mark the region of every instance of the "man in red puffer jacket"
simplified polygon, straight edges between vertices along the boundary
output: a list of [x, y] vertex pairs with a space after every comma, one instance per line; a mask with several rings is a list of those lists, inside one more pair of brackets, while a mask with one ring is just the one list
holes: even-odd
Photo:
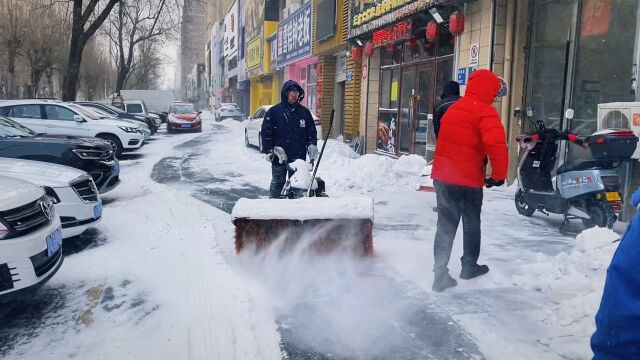
[[[507, 89], [506, 83], [488, 70], [476, 70], [469, 78], [465, 95], [449, 108], [443, 119], [437, 142], [432, 172], [437, 199], [438, 215], [437, 228], [434, 244], [434, 277], [433, 290], [439, 292], [458, 284], [449, 274], [448, 265], [456, 232], [461, 218], [463, 222], [463, 249], [461, 279], [470, 279], [486, 274], [489, 270], [487, 265], [478, 265], [481, 244], [480, 217], [483, 195], [483, 186], [499, 186], [503, 184], [507, 174], [508, 160], [505, 132], [496, 110], [492, 105], [496, 97], [506, 95]], [[492, 173], [490, 179], [485, 179], [486, 163], [487, 156], [491, 165]]]

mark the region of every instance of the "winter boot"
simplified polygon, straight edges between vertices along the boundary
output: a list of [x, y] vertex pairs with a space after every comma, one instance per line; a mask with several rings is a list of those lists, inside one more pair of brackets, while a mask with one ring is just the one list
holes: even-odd
[[449, 288], [457, 286], [457, 281], [451, 277], [448, 272], [441, 272], [435, 274], [434, 281], [432, 288], [433, 291], [437, 292], [441, 292]]
[[463, 262], [460, 277], [462, 279], [469, 280], [483, 275], [489, 272], [489, 268], [487, 265], [469, 264], [464, 264]]

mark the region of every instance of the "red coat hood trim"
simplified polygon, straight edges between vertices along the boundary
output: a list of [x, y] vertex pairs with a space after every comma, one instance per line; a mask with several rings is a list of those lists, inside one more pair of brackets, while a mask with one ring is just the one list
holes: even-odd
[[469, 96], [477, 99], [486, 104], [492, 104], [500, 88], [501, 84], [497, 76], [489, 70], [483, 69], [474, 71], [469, 78], [468, 84], [465, 92], [465, 96]]

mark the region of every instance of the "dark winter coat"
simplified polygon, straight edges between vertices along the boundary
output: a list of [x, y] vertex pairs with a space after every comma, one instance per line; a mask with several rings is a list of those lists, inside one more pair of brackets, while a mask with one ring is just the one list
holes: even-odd
[[492, 104], [501, 87], [501, 83], [497, 76], [488, 70], [477, 70], [470, 76], [465, 95], [451, 106], [443, 117], [435, 151], [432, 178], [448, 184], [478, 188], [483, 187], [485, 178], [485, 157], [489, 158], [492, 171], [491, 177], [495, 180], [504, 180], [507, 174], [508, 162], [508, 155], [504, 128], [495, 109]]
[[440, 97], [441, 102], [434, 112], [433, 120], [434, 132], [437, 139], [439, 132], [442, 118], [450, 106], [454, 103], [461, 98], [460, 95], [460, 90], [459, 83], [455, 81], [449, 81], [444, 85], [442, 93]]
[[[314, 120], [310, 111], [299, 102], [304, 98], [304, 91], [295, 81], [289, 80], [284, 83], [281, 92], [281, 102], [268, 110], [263, 121], [261, 131], [263, 150], [264, 154], [272, 151], [275, 146], [279, 146], [283, 148], [287, 154], [288, 162], [292, 162], [298, 159], [306, 160], [307, 146], [317, 144], [317, 133]], [[300, 92], [298, 103], [294, 104], [290, 104], [287, 99], [288, 92], [291, 88], [295, 88]]]
[[[595, 360], [622, 359], [640, 359], [640, 213], [638, 213], [629, 225], [613, 257], [607, 273], [604, 290], [599, 309], [596, 315], [596, 330], [591, 339], [591, 347], [593, 351]], [[636, 208], [640, 202], [640, 189], [633, 194], [632, 201]]]

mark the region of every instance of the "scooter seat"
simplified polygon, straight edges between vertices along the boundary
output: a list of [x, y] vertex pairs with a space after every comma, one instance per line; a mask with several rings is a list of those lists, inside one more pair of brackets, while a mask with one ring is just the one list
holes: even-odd
[[597, 160], [586, 160], [588, 161], [576, 162], [571, 162], [565, 163], [559, 167], [556, 173], [560, 174], [572, 171], [578, 171], [596, 168], [600, 168], [607, 167], [607, 164]]

